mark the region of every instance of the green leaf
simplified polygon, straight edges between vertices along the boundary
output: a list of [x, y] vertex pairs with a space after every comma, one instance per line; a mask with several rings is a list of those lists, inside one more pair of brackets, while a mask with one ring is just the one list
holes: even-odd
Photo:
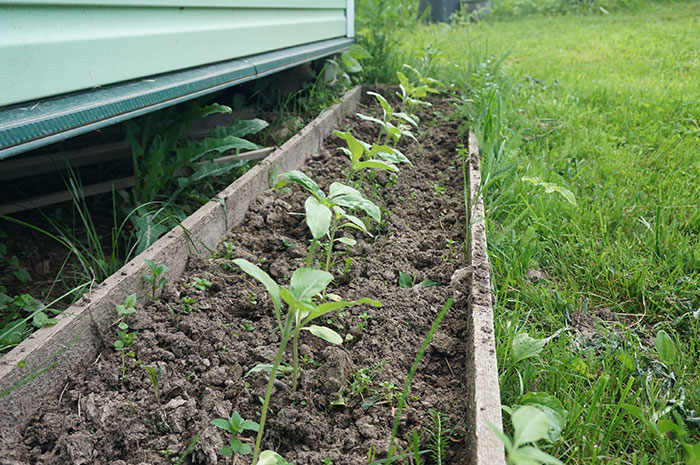
[[[356, 216], [348, 214], [343, 214], [343, 218], [351, 223], [352, 224], [345, 224], [342, 226], [351, 226], [364, 232], [368, 234], [369, 234], [363, 221], [356, 217]], [[336, 207], [339, 208], [341, 207]]]
[[566, 425], [567, 413], [560, 401], [557, 398], [545, 393], [530, 392], [524, 395], [519, 402], [520, 405], [529, 405], [537, 408], [543, 412], [548, 418], [550, 427], [548, 434], [549, 440], [553, 442], [557, 441], [561, 436], [561, 432]]
[[332, 199], [335, 197], [343, 195], [348, 195], [362, 197], [364, 196], [357, 190], [352, 187], [346, 185], [338, 182], [333, 182], [329, 187], [329, 191], [328, 197]]
[[[262, 452], [261, 451], [258, 461], [256, 465], [278, 465], [279, 460], [284, 460], [280, 455], [275, 452], [271, 450], [266, 450]], [[281, 463], [286, 463], [285, 461]]]
[[411, 288], [413, 283], [413, 280], [410, 274], [405, 273], [400, 271], [399, 274], [399, 278], [398, 283], [400, 288], [405, 288], [403, 289]]
[[367, 214], [378, 222], [381, 222], [381, 210], [374, 203], [361, 196], [357, 196], [348, 194], [333, 197], [333, 202], [338, 205], [351, 209], [359, 208], [367, 213]]
[[526, 443], [535, 442], [542, 439], [547, 438], [550, 427], [549, 421], [545, 413], [534, 406], [519, 406], [512, 414], [512, 421], [514, 429], [514, 447], [517, 448], [521, 445]]
[[326, 206], [320, 203], [316, 197], [311, 196], [306, 199], [305, 203], [306, 221], [313, 238], [317, 240], [327, 235], [329, 233], [332, 216], [331, 210]]
[[352, 44], [349, 48], [348, 53], [354, 58], [358, 60], [364, 59], [368, 59], [372, 58], [371, 53], [362, 46], [356, 44]]
[[136, 214], [134, 220], [136, 228], [137, 246], [135, 254], [139, 254], [151, 245], [163, 234], [167, 232], [170, 229], [156, 220], [156, 214], [152, 212], [148, 212], [144, 214]]
[[515, 336], [512, 342], [512, 355], [513, 363], [516, 364], [525, 359], [538, 356], [542, 351], [548, 340], [546, 339], [536, 339], [531, 337], [526, 333], [521, 333]]
[[378, 169], [396, 172], [398, 171], [398, 168], [394, 165], [390, 163], [379, 160], [372, 159], [374, 160], [369, 160], [357, 163], [353, 166], [355, 170], [368, 169]]
[[386, 98], [376, 92], [368, 91], [367, 94], [370, 95], [374, 96], [376, 99], [380, 104], [385, 113], [385, 117], [390, 117], [393, 113], [393, 109], [386, 99]]
[[250, 445], [239, 440], [231, 440], [232, 448], [235, 441], [235, 449], [234, 449], [238, 454], [243, 455], [247, 455], [251, 453], [252, 449]]
[[241, 431], [246, 430], [257, 432], [259, 431], [259, 424], [256, 422], [248, 420], [246, 420], [241, 423]]
[[352, 301], [339, 301], [327, 302], [319, 305], [309, 316], [308, 321], [310, 321], [332, 311], [356, 305], [365, 304], [375, 307], [381, 307], [382, 305], [380, 302], [373, 299], [364, 298]]
[[544, 464], [553, 465], [565, 465], [561, 461], [550, 455], [532, 446], [526, 446], [518, 449], [509, 455], [509, 462], [513, 463], [516, 465], [540, 465]]
[[225, 419], [222, 418], [218, 418], [211, 421], [211, 424], [221, 429], [228, 431], [233, 431], [233, 429], [229, 421]]
[[350, 155], [353, 166], [361, 158], [364, 153], [364, 147], [349, 131], [345, 132], [334, 130], [333, 133], [340, 138], [346, 142], [350, 151]]
[[280, 174], [279, 177], [285, 179], [298, 183], [313, 195], [322, 203], [325, 199], [325, 194], [321, 190], [317, 183], [310, 178], [305, 174], [297, 170], [293, 170]]
[[358, 60], [353, 57], [348, 51], [344, 51], [341, 55], [341, 60], [342, 58], [344, 68], [346, 69], [348, 73], [360, 73], [363, 69], [361, 65]]
[[29, 272], [24, 268], [21, 268], [13, 272], [13, 274], [20, 282], [25, 284], [30, 281], [31, 277]]
[[48, 317], [45, 312], [39, 312], [34, 314], [33, 319], [33, 325], [38, 328], [40, 328], [49, 325], [53, 325], [57, 323], [57, 319]]
[[335, 240], [346, 245], [353, 247], [352, 246], [356, 245], [357, 241], [351, 238], [345, 237], [340, 237]]
[[291, 278], [289, 291], [298, 300], [304, 302], [310, 302], [313, 297], [321, 293], [333, 279], [332, 274], [321, 270], [309, 268], [298, 268], [293, 274]]
[[683, 446], [685, 450], [685, 455], [686, 465], [700, 465], [700, 441], [692, 445], [683, 443]]
[[233, 263], [241, 268], [242, 271], [256, 279], [263, 284], [271, 298], [276, 313], [279, 314], [281, 307], [280, 289], [278, 284], [264, 271], [256, 265], [251, 263], [244, 259], [234, 259]]
[[355, 115], [357, 116], [361, 119], [368, 121], [374, 122], [383, 127], [386, 128], [388, 124], [381, 120], [377, 118], [358, 113]]
[[428, 279], [426, 279], [419, 283], [419, 286], [424, 287], [430, 287], [439, 286], [440, 284], [439, 282]]
[[520, 179], [524, 182], [527, 182], [544, 188], [546, 193], [556, 192], [560, 194], [569, 202], [573, 205], [577, 205], [576, 199], [574, 194], [569, 190], [556, 184], [547, 182], [541, 181], [536, 177], [531, 177], [525, 176]]
[[232, 125], [228, 126], [218, 126], [214, 131], [214, 136], [217, 138], [222, 138], [228, 136], [244, 137], [251, 134], [255, 134], [268, 127], [268, 123], [260, 119], [252, 119], [250, 120], [244, 120], [238, 121]]
[[323, 326], [313, 325], [308, 326], [301, 329], [311, 332], [314, 335], [329, 342], [333, 344], [342, 345], [343, 339], [338, 333], [331, 329]]
[[396, 149], [390, 147], [386, 145], [380, 145], [374, 144], [368, 154], [373, 157], [375, 156], [379, 158], [396, 164], [399, 163], [406, 163], [411, 165], [410, 160], [401, 152]]
[[668, 334], [665, 330], [660, 330], [657, 334], [655, 342], [655, 346], [661, 360], [663, 362], [667, 365], [670, 365], [675, 362], [677, 353], [676, 352], [676, 347], [672, 338]]
[[512, 442], [508, 436], [501, 431], [488, 421], [486, 421], [486, 425], [498, 438], [504, 445], [507, 451], [510, 451], [513, 447]]

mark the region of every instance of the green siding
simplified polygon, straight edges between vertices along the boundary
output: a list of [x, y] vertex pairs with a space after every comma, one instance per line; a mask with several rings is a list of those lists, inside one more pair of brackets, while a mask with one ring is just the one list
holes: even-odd
[[0, 106], [44, 98], [51, 96], [272, 51], [284, 48], [346, 36], [346, 0], [267, 1], [203, 0], [104, 0], [97, 2], [73, 1], [26, 0], [21, 3], [0, 2], [0, 88]]

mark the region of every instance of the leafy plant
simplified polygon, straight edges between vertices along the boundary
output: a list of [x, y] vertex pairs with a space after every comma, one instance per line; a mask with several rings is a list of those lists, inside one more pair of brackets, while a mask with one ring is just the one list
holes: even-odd
[[352, 180], [356, 173], [363, 172], [363, 176], [358, 184], [358, 188], [361, 188], [365, 169], [373, 172], [377, 170], [384, 170], [394, 172], [398, 171], [396, 164], [401, 163], [411, 164], [410, 160], [398, 150], [385, 145], [373, 144], [371, 145], [357, 139], [352, 135], [350, 131], [343, 132], [335, 130], [334, 134], [346, 142], [347, 146], [338, 148], [349, 157], [351, 163], [346, 180], [346, 184]]
[[[377, 307], [382, 306], [379, 302], [365, 297], [354, 301], [334, 301], [317, 304], [313, 300], [324, 291], [334, 277], [326, 271], [308, 268], [298, 268], [292, 275], [289, 288], [280, 286], [265, 272], [256, 265], [244, 259], [236, 259], [232, 261], [247, 274], [256, 279], [265, 287], [273, 303], [273, 311], [280, 330], [280, 339], [278, 351], [272, 365], [263, 405], [260, 421], [260, 429], [256, 440], [253, 464], [257, 462], [267, 412], [274, 381], [289, 339], [293, 340], [293, 390], [296, 390], [299, 369], [298, 340], [301, 330], [306, 330], [318, 337], [334, 344], [342, 344], [343, 338], [330, 328], [309, 324], [314, 320], [336, 310], [360, 304], [366, 304]], [[282, 301], [288, 305], [287, 313], [283, 321], [282, 312]]]
[[436, 465], [443, 465], [445, 462], [445, 454], [447, 445], [453, 429], [450, 424], [449, 417], [443, 413], [430, 408], [429, 413], [431, 419], [432, 427], [427, 428], [427, 432], [429, 437], [429, 447], [433, 460]]
[[149, 268], [149, 272], [145, 276], [146, 281], [151, 287], [151, 298], [155, 300], [156, 292], [159, 290], [163, 289], [167, 281], [163, 275], [168, 271], [168, 267], [164, 264], [160, 264], [156, 265], [154, 262], [149, 259], [143, 259]]
[[205, 278], [200, 278], [195, 276], [191, 278], [189, 285], [189, 286], [201, 291], [205, 291], [208, 288], [212, 286], [211, 282]]
[[251, 431], [258, 432], [260, 427], [258, 423], [248, 420], [244, 420], [237, 411], [233, 411], [230, 419], [219, 418], [211, 421], [213, 425], [230, 433], [231, 435], [228, 446], [224, 446], [220, 451], [221, 455], [228, 457], [235, 455], [233, 454], [247, 455], [252, 452], [251, 446], [245, 442], [244, 438], [240, 437], [239, 434], [245, 431]]
[[526, 445], [548, 438], [550, 427], [549, 419], [542, 411], [534, 406], [519, 406], [511, 415], [514, 430], [514, 434], [512, 439], [507, 436], [492, 425], [488, 425], [504, 444], [507, 454], [507, 463], [514, 465], [535, 465], [540, 464], [563, 465], [563, 463], [554, 457], [542, 451], [534, 445]]
[[129, 326], [127, 322], [128, 317], [136, 312], [135, 307], [137, 299], [135, 294], [130, 294], [125, 300], [123, 304], [119, 304], [115, 307], [120, 318], [116, 331], [118, 339], [113, 343], [115, 349], [120, 353], [121, 359], [121, 375], [120, 380], [122, 383], [126, 376], [126, 361], [127, 357], [135, 358], [135, 353], [132, 351], [127, 352], [127, 349], [133, 345], [136, 333], [129, 331]]
[[194, 303], [195, 305], [196, 301], [193, 297], [185, 296], [186, 297], [182, 297], [182, 309], [185, 314], [189, 314], [194, 308]]
[[379, 125], [383, 131], [378, 135], [377, 144], [381, 144], [382, 134], [386, 135], [387, 139], [395, 143], [399, 142], [402, 137], [408, 137], [418, 144], [418, 141], [412, 132], [411, 127], [418, 128], [418, 122], [415, 117], [403, 112], [399, 112], [395, 111], [386, 99], [382, 95], [368, 90], [367, 94], [374, 96], [381, 106], [383, 113], [382, 119], [377, 118], [359, 113], [356, 114], [361, 119], [373, 122]]
[[281, 174], [281, 178], [296, 182], [312, 194], [305, 202], [305, 208], [306, 222], [312, 235], [312, 241], [307, 259], [307, 267], [312, 266], [314, 250], [322, 238], [327, 238], [326, 259], [323, 269], [330, 270], [332, 262], [333, 245], [338, 242], [351, 246], [356, 243], [353, 239], [345, 237], [336, 238], [336, 234], [339, 229], [347, 227], [357, 229], [365, 233], [369, 234], [364, 222], [344, 209], [354, 210], [358, 209], [363, 211], [377, 222], [381, 221], [381, 212], [379, 208], [354, 188], [335, 182], [330, 185], [328, 195], [324, 194], [316, 182], [300, 171], [294, 170]]
[[139, 366], [144, 369], [151, 384], [153, 388], [154, 392], [154, 397], [157, 404], [159, 401], [159, 382], [162, 376], [163, 372], [161, 365], [158, 363], [156, 363], [156, 367], [142, 364]]

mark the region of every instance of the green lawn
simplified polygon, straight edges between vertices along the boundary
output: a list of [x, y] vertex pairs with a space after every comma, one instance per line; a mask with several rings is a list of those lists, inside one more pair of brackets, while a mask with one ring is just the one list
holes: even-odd
[[[403, 38], [406, 59], [427, 74], [455, 84], [466, 92], [458, 111], [477, 130], [488, 174], [486, 191], [489, 243], [496, 289], [499, 364], [503, 405], [516, 406], [537, 391], [556, 397], [569, 414], [560, 439], [539, 446], [566, 463], [700, 463], [700, 320], [700, 46], [700, 3], [649, 4], [604, 15], [535, 16], [455, 27], [423, 26]], [[524, 332], [537, 339], [555, 335], [538, 355], [515, 362], [511, 342]], [[576, 205], [555, 191], [547, 194], [545, 187], [522, 180], [527, 176], [574, 192]], [[657, 429], [673, 428], [671, 421], [679, 428], [674, 434], [660, 434]], [[540, 271], [540, 281], [526, 277], [530, 270]], [[597, 327], [597, 332], [581, 330], [584, 322]], [[656, 338], [661, 329], [671, 336], [672, 346], [663, 335]]]

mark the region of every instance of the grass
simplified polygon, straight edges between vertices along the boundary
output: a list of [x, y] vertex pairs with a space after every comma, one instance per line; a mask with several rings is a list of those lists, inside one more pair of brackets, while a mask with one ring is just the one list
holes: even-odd
[[[694, 3], [638, 3], [634, 9], [596, 15], [543, 16], [539, 15], [453, 27], [443, 25], [415, 27], [403, 41], [406, 60], [426, 74], [454, 84], [465, 93], [456, 113], [476, 128], [488, 177], [484, 189], [487, 208], [488, 238], [497, 294], [496, 325], [503, 404], [516, 406], [525, 392], [535, 391], [557, 396], [569, 414], [561, 439], [545, 449], [567, 463], [693, 463], [682, 443], [697, 444], [700, 404], [700, 322], [696, 313], [700, 307], [700, 148], [700, 51], [696, 46], [700, 20], [700, 4]], [[564, 329], [539, 356], [515, 363], [511, 354], [513, 337], [522, 332], [541, 339]], [[653, 426], [630, 414], [625, 404], [637, 406], [646, 420], [668, 419], [688, 429], [680, 435], [660, 435]], [[653, 340], [660, 329], [668, 331], [680, 357], [662, 360]], [[532, 176], [574, 192], [577, 202], [571, 205], [563, 196], [521, 179]], [[582, 318], [598, 325], [595, 334], [581, 333]], [[606, 315], [606, 308], [618, 317], [619, 322], [595, 320], [594, 314]], [[545, 279], [535, 282], [526, 276], [529, 270], [543, 271]]]

